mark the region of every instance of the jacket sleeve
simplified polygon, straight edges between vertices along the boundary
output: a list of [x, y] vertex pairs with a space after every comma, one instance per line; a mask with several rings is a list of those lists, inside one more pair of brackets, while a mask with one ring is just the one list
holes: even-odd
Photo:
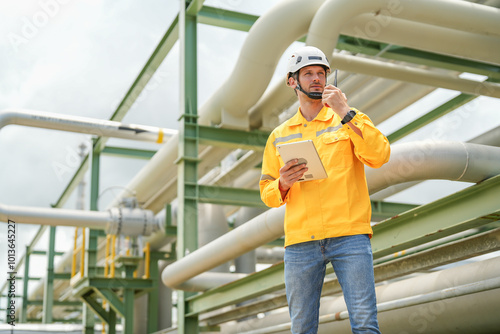
[[390, 145], [387, 139], [374, 125], [371, 121], [368, 116], [356, 110], [357, 113], [351, 121], [355, 126], [359, 128], [363, 136], [363, 137], [358, 135], [350, 128], [348, 124], [344, 125], [344, 127], [348, 132], [355, 148], [354, 150], [355, 154], [360, 161], [366, 165], [373, 168], [378, 168], [389, 161], [390, 153]]
[[279, 186], [279, 171], [281, 167], [280, 159], [276, 153], [276, 149], [273, 143], [275, 135], [271, 134], [268, 139], [265, 149], [263, 157], [261, 178], [259, 183], [261, 199], [268, 207], [279, 207], [286, 203], [288, 199], [288, 194], [285, 199], [282, 199], [278, 184]]

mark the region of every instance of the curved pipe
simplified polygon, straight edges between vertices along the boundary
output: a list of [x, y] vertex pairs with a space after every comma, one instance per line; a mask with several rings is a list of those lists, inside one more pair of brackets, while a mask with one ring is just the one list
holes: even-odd
[[[386, 10], [380, 10], [381, 16], [374, 16], [384, 1], [362, 3], [346, 1], [348, 6], [365, 6], [350, 17], [345, 15], [345, 11], [341, 7], [345, 4], [339, 5], [341, 16], [333, 21], [330, 14], [322, 16], [318, 14], [313, 21], [326, 19], [328, 24], [336, 24], [334, 28], [329, 28], [329, 38], [333, 38], [323, 45], [316, 45], [317, 40], [308, 37], [307, 43], [315, 45], [319, 47], [336, 45], [336, 41], [340, 33], [379, 41], [464, 58], [498, 64], [500, 60], [495, 52], [490, 52], [500, 47], [500, 39], [487, 33], [483, 34], [450, 29], [427, 24], [390, 17], [406, 7], [406, 2], [397, 2], [385, 1]], [[278, 83], [263, 96], [256, 105], [250, 109], [250, 122], [251, 128], [259, 128], [273, 122], [266, 121], [266, 117], [277, 118], [276, 112], [283, 110], [282, 106], [292, 104], [288, 101], [295, 101], [295, 96], [291, 90], [282, 83]], [[498, 15], [498, 10], [475, 4], [471, 4], [472, 9], [480, 16], [486, 11], [491, 13], [488, 16], [491, 21], [491, 16]], [[369, 31], [369, 36], [362, 35], [371, 28], [372, 24], [378, 28], [375, 32]], [[324, 22], [314, 24], [319, 30], [324, 29]], [[464, 41], [474, 46], [462, 48]], [[378, 117], [377, 113], [373, 112], [371, 117]], [[344, 85], [343, 90], [347, 93], [348, 87]], [[325, 11], [327, 3], [319, 11]], [[473, 24], [479, 24], [476, 16]], [[432, 39], [424, 37], [429, 35], [433, 35]], [[336, 63], [332, 61], [332, 66], [337, 67]], [[334, 50], [328, 46], [327, 51]], [[465, 13], [462, 8], [461, 15]], [[476, 32], [482, 29], [475, 29]], [[401, 7], [396, 4], [400, 3]]]
[[[500, 36], [500, 30], [499, 9], [467, 2], [461, 2], [445, 0], [426, 0], [416, 1], [402, 0], [398, 1], [386, 0], [359, 1], [339, 0], [329, 0], [318, 10], [311, 24], [306, 42], [306, 44], [316, 46], [328, 55], [332, 53], [343, 25], [349, 20], [361, 14], [370, 13], [412, 21], [463, 31], [492, 36]], [[331, 17], [337, 13], [341, 14], [336, 20]]]
[[[391, 157], [389, 170], [393, 173], [401, 167], [405, 172], [398, 177], [384, 171], [384, 167], [377, 169], [370, 169], [367, 178], [370, 194], [379, 188], [417, 178], [424, 178], [428, 179], [437, 178], [452, 179], [470, 182], [479, 182], [489, 177], [500, 173], [500, 148], [483, 146], [474, 144], [452, 143], [448, 142], [424, 143], [417, 142], [404, 145], [402, 149], [398, 149], [399, 144], [392, 147]], [[199, 274], [242, 255], [269, 242], [281, 237], [284, 233], [283, 223], [285, 214], [285, 206], [269, 210], [239, 227], [166, 267], [162, 274], [162, 280], [165, 285], [175, 288], [185, 281]], [[415, 163], [419, 165], [410, 169], [411, 163]], [[417, 151], [417, 156], [411, 153]], [[430, 167], [423, 168], [422, 164]], [[226, 251], [231, 248], [231, 252]]]
[[[264, 15], [259, 18], [251, 28], [243, 46], [233, 72], [228, 79], [219, 89], [199, 110], [201, 124], [210, 121], [215, 124], [222, 123], [226, 126], [242, 128], [248, 121], [247, 112], [262, 95], [273, 75], [276, 66], [281, 56], [293, 41], [297, 40], [306, 34], [310, 23], [317, 10], [323, 4], [324, 0], [293, 0], [280, 2]], [[246, 87], [243, 83], [251, 83], [251, 90]]]
[[[358, 38], [370, 39], [371, 40], [445, 55], [494, 64], [500, 64], [500, 59], [496, 53], [496, 50], [500, 49], [500, 39], [496, 36], [475, 33], [465, 30], [461, 31], [418, 22], [411, 21], [389, 16], [377, 15], [373, 12], [372, 13], [359, 15], [342, 26], [342, 34]], [[463, 47], [465, 41], [468, 47]], [[427, 37], [432, 35], [432, 39]]]
[[[226, 110], [226, 123], [231, 124], [230, 115], [238, 110], [244, 111], [244, 120], [241, 115], [232, 117], [240, 122], [248, 122], [247, 110], [256, 103], [271, 79], [274, 69], [279, 57], [292, 42], [307, 33], [311, 21], [316, 11], [324, 0], [305, 1], [299, 0], [281, 2], [269, 13], [259, 18], [251, 29], [245, 42], [236, 66], [230, 77], [223, 85], [198, 111], [199, 118], [198, 122], [202, 125], [207, 125], [211, 123], [219, 124], [222, 120], [221, 111]], [[134, 190], [140, 203], [146, 203], [144, 207], [157, 212], [163, 208], [165, 203], [175, 199], [177, 167], [174, 163], [178, 156], [179, 137], [175, 134], [153, 157], [148, 163], [134, 178], [126, 188]], [[209, 149], [207, 156], [214, 157], [212, 167], [220, 162], [221, 153], [228, 152], [219, 148]], [[280, 31], [273, 40], [273, 46], [267, 42], [271, 36], [268, 31]], [[252, 82], [252, 89], [248, 89], [244, 82]], [[200, 166], [199, 170], [206, 172], [208, 168]], [[270, 49], [280, 54], [270, 54]], [[259, 77], [255, 76], [259, 72]], [[293, 18], [293, 24], [290, 23]]]
[[[135, 177], [127, 187], [135, 190], [139, 201], [147, 204], [146, 208], [150, 209], [156, 212], [162, 209], [165, 202], [175, 197], [175, 181], [177, 170], [173, 162], [177, 159], [178, 136], [174, 136]], [[252, 76], [245, 77], [241, 75], [246, 68], [244, 64], [251, 63], [249, 68], [268, 65], [259, 55], [264, 48], [259, 44], [253, 49], [244, 47], [245, 52], [241, 52], [237, 67], [227, 82], [231, 84], [229, 88], [227, 83], [205, 104], [199, 110], [199, 124], [220, 123], [221, 118], [220, 113], [221, 109], [233, 110], [233, 106], [245, 113], [255, 103], [259, 96], [253, 96], [254, 89], [249, 90], [241, 82], [247, 82]], [[309, 9], [316, 6], [319, 2], [286, 1], [278, 5], [279, 11], [273, 11], [273, 15], [282, 10], [279, 21], [271, 20], [273, 29], [287, 32], [296, 27], [302, 26], [303, 32], [295, 31], [296, 35], [306, 34], [310, 22]], [[328, 41], [321, 39], [328, 47], [330, 55], [336, 42], [340, 29], [345, 22], [354, 16], [372, 11], [375, 12], [380, 4], [391, 5], [392, 1], [356, 2], [342, 0], [339, 2], [349, 7], [362, 7], [358, 9], [351, 9], [346, 13], [342, 7], [338, 12], [342, 14], [338, 20], [331, 20], [331, 12], [328, 12], [328, 26], [319, 27], [322, 23], [311, 23], [311, 27], [315, 26], [320, 30], [338, 22], [338, 26], [329, 29]], [[467, 8], [467, 26], [478, 26], [473, 29], [468, 29], [476, 33], [495, 35], [494, 31], [499, 22], [493, 22], [491, 26], [483, 23], [496, 20], [498, 9], [472, 4]], [[250, 45], [255, 46], [256, 41], [266, 41], [269, 37], [269, 32], [257, 28], [251, 30], [248, 37]], [[454, 9], [450, 12], [461, 14], [456, 17], [446, 17], [447, 21], [457, 20], [457, 22], [445, 24], [449, 27], [467, 29], [463, 27], [463, 21], [457, 18], [465, 15], [465, 7], [459, 3], [460, 10]], [[401, 2], [405, 9], [400, 13], [401, 18], [413, 20], [425, 20], [408, 12], [408, 8], [417, 6], [408, 1]], [[287, 6], [297, 9], [292, 15], [294, 24], [290, 25], [289, 17], [283, 19], [283, 12], [289, 12], [283, 6]], [[260, 108], [252, 108], [252, 114], [257, 113], [257, 117], [251, 115], [252, 121], [252, 127], [259, 122], [259, 113], [263, 114], [262, 104]], [[285, 100], [294, 94], [283, 84], [280, 94]], [[431, 1], [425, 1], [417, 12], [427, 11], [425, 5], [433, 9], [436, 5]], [[458, 4], [454, 2], [441, 1], [435, 1], [444, 4], [438, 9], [443, 10]], [[325, 10], [319, 9], [316, 14], [313, 21], [326, 19], [325, 15], [318, 15]], [[443, 25], [442, 18], [434, 12], [431, 19]], [[261, 21], [268, 20], [267, 13], [258, 20], [259, 25], [268, 26]], [[293, 38], [287, 41], [282, 37], [278, 45], [293, 43]], [[265, 108], [266, 113], [272, 114], [281, 110]], [[251, 84], [258, 89], [266, 86], [268, 81], [264, 84], [259, 80], [260, 85]], [[319, 39], [308, 36], [308, 44], [314, 43]], [[262, 75], [270, 80], [271, 69], [267, 68], [268, 73]], [[211, 149], [211, 153], [220, 151], [218, 149]], [[321, 8], [328, 9], [325, 3]], [[164, 185], [160, 190], [159, 185]], [[231, 102], [224, 102], [226, 99]], [[230, 115], [230, 111], [225, 113]], [[307, 7], [304, 11], [303, 6]], [[481, 19], [476, 18], [480, 15]]]
[[130, 124], [125, 124], [113, 121], [74, 116], [32, 110], [20, 109], [8, 109], [0, 112], [0, 129], [7, 125], [12, 124], [41, 128], [96, 135], [98, 136], [136, 140], [163, 143], [172, 135], [177, 134], [177, 130], [140, 125]]

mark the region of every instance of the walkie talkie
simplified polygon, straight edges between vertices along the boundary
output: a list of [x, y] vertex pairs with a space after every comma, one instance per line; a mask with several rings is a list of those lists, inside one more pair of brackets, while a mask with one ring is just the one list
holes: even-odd
[[[337, 86], [337, 74], [338, 70], [336, 69], [334, 72], [334, 82], [333, 84], [336, 88]], [[325, 106], [329, 108], [330, 108], [330, 106], [326, 103]]]

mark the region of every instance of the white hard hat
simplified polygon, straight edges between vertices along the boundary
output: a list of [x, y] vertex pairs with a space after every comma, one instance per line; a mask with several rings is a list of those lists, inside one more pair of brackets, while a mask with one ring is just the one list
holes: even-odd
[[288, 78], [294, 73], [304, 67], [312, 65], [317, 65], [324, 66], [328, 74], [330, 71], [330, 66], [328, 60], [323, 52], [319, 49], [315, 47], [311, 46], [306, 46], [299, 49], [294, 52], [289, 60], [287, 70], [287, 86], [288, 84]]

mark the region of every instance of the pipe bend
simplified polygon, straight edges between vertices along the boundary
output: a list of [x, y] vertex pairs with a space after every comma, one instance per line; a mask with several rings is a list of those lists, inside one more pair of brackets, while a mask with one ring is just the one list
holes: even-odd
[[[332, 54], [342, 27], [347, 21], [361, 14], [374, 13], [378, 16], [395, 17], [407, 20], [430, 24], [441, 27], [493, 36], [500, 36], [500, 30], [499, 9], [478, 4], [443, 0], [423, 0], [419, 1], [403, 0], [396, 1], [390, 0], [357, 1], [343, 0], [328, 0], [321, 6], [312, 20], [307, 39], [306, 44], [318, 47], [327, 55]], [[335, 20], [331, 17], [336, 13], [341, 13]], [[448, 13], [443, 17], [442, 12]]]
[[[222, 119], [222, 112], [238, 117], [248, 117], [247, 112], [259, 99], [271, 80], [275, 68], [281, 56], [291, 43], [306, 34], [313, 16], [325, 0], [311, 0], [307, 1], [297, 0], [281, 1], [268, 12], [257, 20], [250, 30], [242, 48], [233, 72], [226, 81], [217, 91], [200, 109], [200, 124], [209, 123], [220, 124]], [[251, 83], [251, 89], [241, 83]]]

